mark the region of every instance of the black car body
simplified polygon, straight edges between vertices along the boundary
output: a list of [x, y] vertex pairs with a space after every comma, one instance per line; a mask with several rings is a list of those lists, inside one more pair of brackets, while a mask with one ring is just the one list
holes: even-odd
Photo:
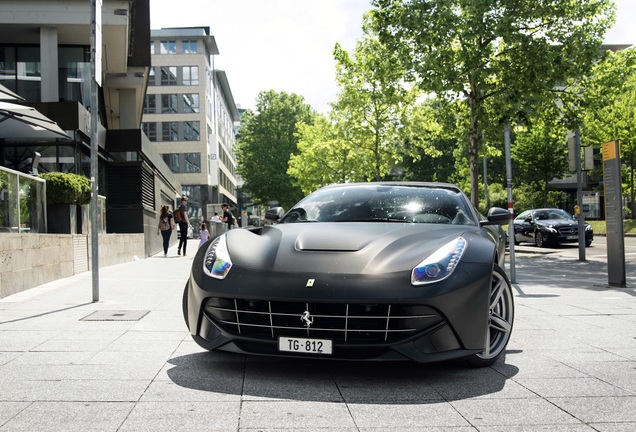
[[[578, 222], [567, 212], [563, 210], [555, 208], [543, 208], [527, 210], [519, 214], [514, 220], [515, 244], [522, 242], [527, 242], [534, 243], [537, 247], [542, 247], [564, 243], [575, 243], [579, 241], [578, 232]], [[593, 240], [593, 230], [590, 224], [584, 223], [585, 235], [585, 246], [590, 246]]]
[[327, 186], [309, 195], [283, 216], [282, 208], [267, 211], [278, 223], [258, 228], [232, 230], [212, 240], [196, 254], [183, 298], [184, 318], [195, 341], [205, 348], [252, 354], [366, 360], [409, 360], [429, 362], [462, 357], [475, 367], [491, 364], [502, 354], [509, 339], [514, 317], [513, 295], [504, 270], [505, 235], [500, 225], [510, 222], [508, 210], [492, 208], [487, 219], [476, 212], [464, 194], [455, 185], [427, 183], [360, 183]]

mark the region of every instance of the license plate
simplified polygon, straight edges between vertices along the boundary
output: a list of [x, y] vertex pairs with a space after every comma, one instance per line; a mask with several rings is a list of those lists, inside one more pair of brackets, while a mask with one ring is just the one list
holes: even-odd
[[299, 353], [322, 354], [332, 354], [332, 341], [323, 339], [296, 338], [284, 337], [279, 337], [279, 351]]
[[578, 239], [578, 236], [573, 235], [570, 235], [566, 236], [566, 239], [569, 240], [573, 240]]

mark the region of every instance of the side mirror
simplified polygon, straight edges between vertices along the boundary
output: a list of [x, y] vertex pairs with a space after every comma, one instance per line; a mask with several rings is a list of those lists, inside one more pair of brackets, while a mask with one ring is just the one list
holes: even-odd
[[274, 207], [267, 210], [265, 215], [265, 219], [270, 221], [275, 222], [279, 221], [284, 215], [285, 213], [282, 207]]
[[511, 219], [511, 214], [508, 210], [501, 208], [497, 207], [493, 207], [489, 209], [487, 217], [488, 221], [483, 225], [505, 225], [510, 223]]

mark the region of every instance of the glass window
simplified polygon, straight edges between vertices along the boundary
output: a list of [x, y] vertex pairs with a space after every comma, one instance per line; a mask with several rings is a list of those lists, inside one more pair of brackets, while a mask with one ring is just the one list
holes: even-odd
[[185, 153], [185, 173], [201, 173], [201, 153]]
[[162, 94], [161, 97], [162, 104], [161, 109], [161, 113], [178, 113], [177, 106], [177, 94]]
[[199, 94], [183, 94], [183, 100], [184, 104], [183, 113], [197, 113], [200, 111], [199, 100]]
[[184, 140], [189, 141], [196, 141], [200, 140], [200, 136], [199, 129], [200, 121], [191, 121], [189, 122], [184, 122]]
[[77, 101], [86, 106], [90, 106], [90, 90], [91, 80], [90, 57], [90, 48], [87, 46], [80, 46], [76, 47], [60, 47], [58, 51], [58, 73], [60, 86], [59, 91], [60, 100], [71, 101]]
[[198, 70], [198, 66], [183, 66], [183, 85], [195, 86], [200, 84], [199, 83]]
[[153, 94], [146, 94], [144, 106], [144, 114], [153, 114], [157, 113], [156, 104], [157, 95]]
[[182, 45], [183, 53], [188, 54], [193, 53], [197, 53], [197, 40], [185, 41], [186, 40], [182, 41]]
[[161, 48], [160, 53], [163, 54], [176, 54], [176, 41], [172, 40], [168, 40], [170, 41], [161, 41], [160, 44]]
[[150, 44], [150, 55], [155, 54], [155, 41], [151, 41]]
[[157, 126], [156, 122], [148, 122], [146, 123], [142, 123], [142, 129], [145, 134], [149, 140], [153, 142], [157, 141]]
[[178, 122], [162, 122], [162, 141], [179, 141], [178, 128]]
[[156, 84], [156, 74], [155, 69], [154, 67], [150, 67], [149, 70], [149, 75], [148, 86], [155, 86]]
[[62, 144], [58, 146], [58, 156], [60, 171], [65, 172], [75, 173], [76, 164], [75, 145], [62, 145]]
[[180, 172], [179, 167], [179, 154], [170, 153], [168, 154], [163, 154], [162, 156], [164, 161], [173, 173], [178, 173]]
[[168, 67], [164, 66], [161, 69], [161, 86], [177, 85], [177, 67], [172, 66]]
[[13, 92], [17, 92], [16, 56], [16, 52], [15, 47], [4, 47], [0, 46], [0, 83]]
[[17, 47], [17, 92], [28, 101], [36, 102], [41, 100], [41, 69], [39, 47]]

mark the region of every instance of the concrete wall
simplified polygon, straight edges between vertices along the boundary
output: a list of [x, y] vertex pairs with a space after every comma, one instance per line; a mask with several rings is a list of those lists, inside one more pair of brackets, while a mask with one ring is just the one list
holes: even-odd
[[[90, 236], [78, 234], [45, 234], [25, 233], [21, 234], [3, 233], [0, 237], [0, 298], [16, 293], [59, 279], [67, 277], [90, 270], [91, 258]], [[100, 234], [98, 251], [100, 268], [125, 262], [138, 258], [145, 258], [144, 239], [144, 233], [138, 234]]]

